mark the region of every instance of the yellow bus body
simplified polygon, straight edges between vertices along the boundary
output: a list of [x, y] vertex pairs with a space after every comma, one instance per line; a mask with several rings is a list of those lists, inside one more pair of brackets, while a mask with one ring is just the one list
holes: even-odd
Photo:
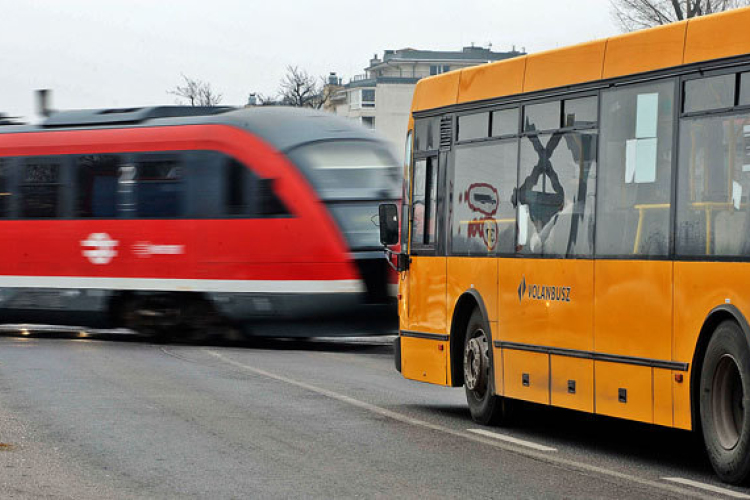
[[[744, 315], [750, 315], [750, 263], [661, 260], [574, 259], [556, 258], [427, 256], [412, 255], [409, 269], [401, 274], [400, 331], [426, 334], [400, 337], [401, 370], [405, 378], [448, 386], [455, 385], [454, 375], [461, 350], [451, 347], [457, 308], [469, 291], [482, 305], [492, 336], [494, 393], [500, 396], [684, 429], [694, 429], [695, 378], [692, 373], [699, 338], [712, 311], [729, 303]], [[558, 89], [692, 64], [750, 54], [750, 7], [569, 47], [460, 70], [424, 79], [416, 85], [412, 113], [475, 103], [499, 98]], [[518, 289], [524, 281], [527, 286], [565, 283], [575, 300], [520, 300]], [[620, 361], [634, 358], [684, 364], [684, 368], [650, 366]], [[618, 359], [603, 359], [595, 354], [613, 355]], [[659, 209], [645, 207], [643, 213]], [[623, 388], [628, 398], [622, 402]]]

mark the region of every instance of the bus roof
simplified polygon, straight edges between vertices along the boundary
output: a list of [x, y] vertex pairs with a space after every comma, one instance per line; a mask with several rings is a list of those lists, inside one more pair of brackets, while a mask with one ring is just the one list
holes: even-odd
[[420, 80], [417, 84], [412, 105], [412, 113], [452, 105], [556, 88], [582, 83], [643, 73], [694, 63], [737, 56], [750, 53], [750, 11], [749, 7], [697, 18], [586, 43], [518, 57], [446, 73]]
[[261, 138], [283, 152], [306, 143], [324, 140], [346, 139], [375, 141], [380, 139], [374, 132], [331, 113], [308, 109], [277, 106], [265, 106], [249, 108], [216, 107], [194, 108], [183, 106], [161, 106], [156, 107], [97, 110], [72, 110], [53, 113], [48, 119], [36, 125], [9, 125], [0, 127], [0, 133], [19, 133], [52, 132], [62, 130], [101, 129], [208, 124], [223, 124], [243, 129]]

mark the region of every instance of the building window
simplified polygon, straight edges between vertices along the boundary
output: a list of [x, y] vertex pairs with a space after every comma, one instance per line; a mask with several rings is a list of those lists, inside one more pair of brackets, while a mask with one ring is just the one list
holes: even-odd
[[369, 129], [374, 129], [375, 127], [375, 117], [361, 117], [361, 124], [365, 127]]
[[450, 66], [446, 65], [431, 65], [430, 68], [430, 75], [436, 75], [444, 73], [450, 71]]
[[361, 101], [362, 107], [367, 108], [371, 108], [375, 107], [375, 89], [361, 89]]

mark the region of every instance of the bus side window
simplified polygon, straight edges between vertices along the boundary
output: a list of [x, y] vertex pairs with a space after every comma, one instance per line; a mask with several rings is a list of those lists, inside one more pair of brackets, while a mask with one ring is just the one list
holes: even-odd
[[437, 157], [429, 158], [415, 161], [413, 179], [414, 183], [412, 201], [412, 246], [430, 246], [435, 244], [436, 239], [437, 193]]
[[601, 98], [600, 159], [597, 210], [596, 253], [600, 256], [665, 256], [669, 254], [670, 238], [670, 221], [675, 81], [667, 80], [656, 83], [639, 84], [604, 91]]
[[21, 177], [21, 217], [28, 218], [52, 218], [58, 216], [61, 206], [61, 179], [62, 157], [47, 157], [45, 158], [29, 158], [24, 161]]

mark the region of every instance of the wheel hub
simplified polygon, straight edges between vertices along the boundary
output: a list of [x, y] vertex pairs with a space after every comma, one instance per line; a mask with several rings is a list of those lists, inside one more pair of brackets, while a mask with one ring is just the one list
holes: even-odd
[[474, 337], [468, 341], [464, 355], [464, 373], [465, 383], [468, 389], [476, 392], [483, 393], [487, 385], [489, 361], [488, 356], [488, 347], [486, 337], [483, 332], [480, 331], [478, 336]]
[[724, 355], [719, 362], [713, 379], [712, 402], [716, 432], [720, 445], [727, 450], [731, 450], [738, 444], [744, 418], [743, 390], [742, 382], [736, 360], [731, 355]]

